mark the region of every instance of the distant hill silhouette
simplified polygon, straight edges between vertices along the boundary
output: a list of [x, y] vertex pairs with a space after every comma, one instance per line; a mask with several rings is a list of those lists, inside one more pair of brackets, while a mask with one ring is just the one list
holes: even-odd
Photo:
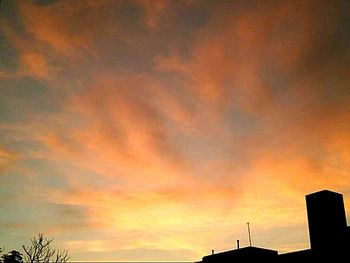
[[300, 259], [300, 262], [348, 262], [350, 258], [350, 227], [347, 226], [346, 217], [343, 198], [342, 194], [327, 190], [324, 190], [306, 195], [306, 199], [308, 222], [310, 242], [311, 248], [309, 249], [282, 254], [278, 254], [277, 251], [268, 249], [255, 247], [251, 246], [218, 253], [214, 253], [203, 257], [201, 263], [212, 262], [229, 262], [233, 263], [248, 262], [259, 260], [263, 262], [296, 262]]

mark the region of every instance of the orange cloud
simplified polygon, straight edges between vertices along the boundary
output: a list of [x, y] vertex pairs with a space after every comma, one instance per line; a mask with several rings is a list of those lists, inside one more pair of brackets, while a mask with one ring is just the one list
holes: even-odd
[[84, 51], [88, 53], [89, 51], [89, 40], [88, 25], [91, 25], [93, 17], [86, 16], [83, 18], [74, 16], [88, 5], [84, 4], [78, 3], [68, 5], [63, 2], [58, 2], [54, 4], [45, 6], [36, 5], [29, 2], [22, 2], [19, 7], [21, 12], [26, 29], [33, 39], [35, 39], [37, 45], [42, 45], [42, 48], [47, 52], [53, 51], [65, 56], [74, 57]]
[[142, 6], [144, 10], [144, 14], [145, 18], [144, 19], [144, 23], [149, 27], [154, 29], [158, 28], [159, 24], [160, 16], [165, 13], [166, 9], [169, 5], [169, 1], [165, 0], [166, 1], [158, 0], [154, 1], [144, 0], [138, 0], [137, 2]]
[[16, 161], [18, 158], [17, 154], [16, 154], [12, 151], [0, 147], [0, 170], [1, 172]]
[[118, 4], [108, 1], [87, 1], [83, 4], [79, 3], [56, 2], [48, 5], [40, 5], [33, 2], [25, 2], [21, 2], [14, 6], [15, 10], [13, 12], [18, 12], [18, 23], [23, 24], [23, 28], [18, 29], [9, 18], [3, 18], [0, 28], [4, 33], [9, 42], [16, 47], [19, 54], [18, 68], [17, 72], [5, 74], [9, 77], [31, 76], [35, 79], [51, 81], [60, 76], [61, 71], [70, 70], [72, 71], [82, 63], [90, 63], [94, 60], [98, 60], [99, 53], [100, 49], [95, 46], [99, 44], [99, 39], [105, 36], [114, 37], [118, 32], [119, 24], [111, 22], [108, 27], [104, 27], [103, 32], [95, 26], [105, 20], [104, 11], [110, 7], [117, 8]]
[[24, 69], [22, 69], [25, 75], [35, 76], [40, 78], [51, 75], [50, 74], [50, 70], [46, 60], [43, 56], [38, 53], [25, 53], [21, 58], [20, 64], [21, 63], [23, 68]]

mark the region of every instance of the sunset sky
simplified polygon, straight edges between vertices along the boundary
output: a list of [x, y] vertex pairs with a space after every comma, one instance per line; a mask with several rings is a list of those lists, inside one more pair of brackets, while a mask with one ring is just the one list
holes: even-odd
[[343, 193], [347, 210], [350, 214], [350, 1], [309, 0], [305, 1], [273, 1], [121, 0], [61, 1], [50, 0], [24, 1], [2, 0], [0, 7], [0, 247], [19, 250], [34, 235], [41, 233], [55, 238], [55, 247], [69, 249], [72, 260], [107, 260], [114, 261], [161, 260], [194, 261], [209, 253], [234, 248], [237, 239], [241, 239], [241, 246], [248, 246], [246, 222], [250, 221], [253, 245], [285, 252], [309, 247], [304, 195], [325, 188]]

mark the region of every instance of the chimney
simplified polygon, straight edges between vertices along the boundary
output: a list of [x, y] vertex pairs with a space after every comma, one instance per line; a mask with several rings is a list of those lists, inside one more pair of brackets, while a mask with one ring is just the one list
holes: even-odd
[[240, 249], [240, 245], [239, 247], [240, 242], [241, 241], [237, 240], [237, 249]]
[[212, 255], [214, 255], [214, 250], [212, 250]]

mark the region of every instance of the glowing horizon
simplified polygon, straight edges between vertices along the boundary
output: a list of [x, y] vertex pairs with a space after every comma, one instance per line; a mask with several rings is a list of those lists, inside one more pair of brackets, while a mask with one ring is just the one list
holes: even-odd
[[55, 247], [69, 249], [72, 261], [145, 261], [150, 260], [197, 261], [212, 250], [219, 251], [233, 248], [238, 238], [243, 246], [248, 245], [246, 222], [251, 222], [253, 245], [274, 249], [284, 252], [307, 248], [309, 244], [304, 195], [323, 189], [330, 189], [344, 194], [346, 210], [350, 211], [350, 57], [350, 1], [199, 1], [195, 0], [63, 1], [4, 1], [0, 5], [0, 246], [20, 250], [22, 244], [39, 232], [55, 239]]

